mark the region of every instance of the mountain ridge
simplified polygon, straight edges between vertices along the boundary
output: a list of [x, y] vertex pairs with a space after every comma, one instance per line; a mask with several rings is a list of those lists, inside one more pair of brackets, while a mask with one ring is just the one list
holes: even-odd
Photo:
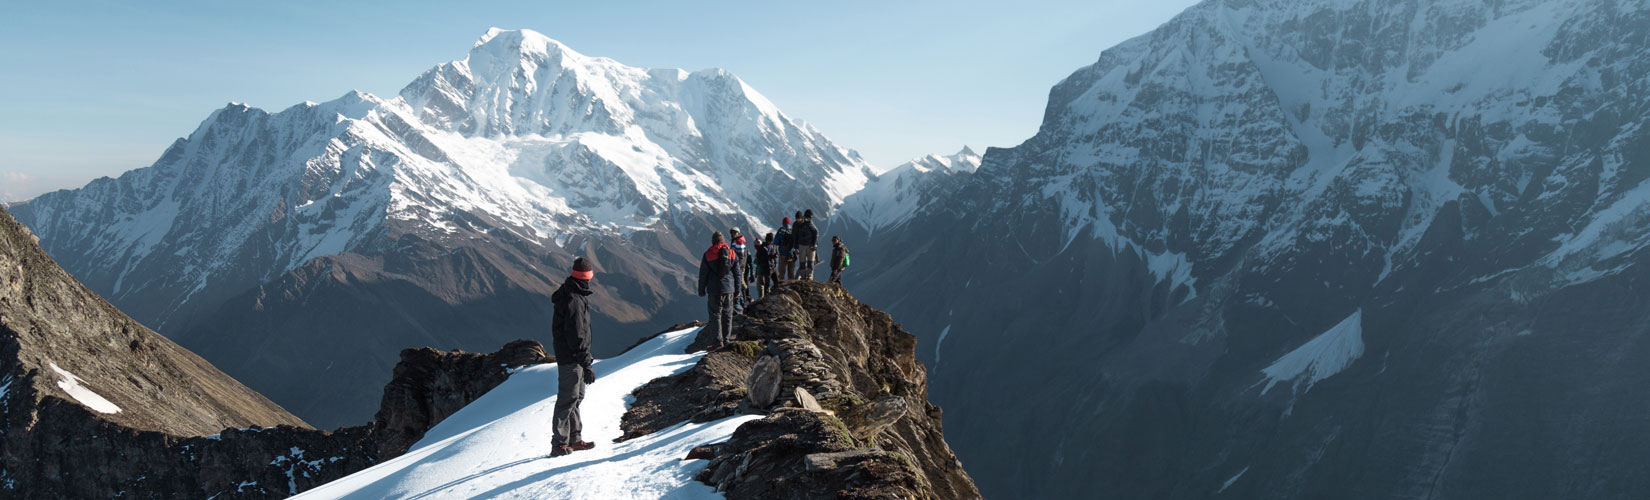
[[[810, 125], [788, 117], [743, 81], [723, 70], [641, 69], [579, 54], [534, 31], [492, 29], [462, 59], [435, 66], [390, 99], [353, 91], [329, 102], [299, 104], [273, 113], [235, 104], [215, 111], [188, 137], [175, 142], [154, 165], [72, 190], [53, 192], [12, 208], [65, 267], [125, 310], [211, 359], [260, 390], [322, 425], [339, 426], [365, 417], [371, 396], [393, 363], [386, 354], [406, 345], [407, 331], [369, 324], [345, 333], [330, 325], [281, 331], [295, 322], [271, 316], [262, 305], [271, 301], [300, 316], [320, 316], [325, 305], [291, 299], [325, 292], [354, 306], [326, 311], [343, 322], [372, 309], [394, 324], [450, 325], [422, 332], [420, 342], [479, 351], [519, 337], [545, 340], [549, 294], [574, 256], [592, 257], [607, 279], [597, 281], [596, 321], [612, 327], [695, 311], [691, 284], [700, 237], [729, 227], [768, 228], [773, 215], [810, 207], [825, 213], [865, 182], [871, 169], [856, 153], [836, 145]], [[245, 369], [265, 354], [240, 347], [259, 344], [274, 352], [303, 353], [302, 359], [339, 361], [340, 351], [316, 352], [322, 338], [362, 338], [356, 358], [375, 360], [350, 378], [364, 381], [355, 391], [327, 396], [281, 388], [320, 374], [277, 365], [265, 370]], [[373, 276], [376, 281], [314, 280], [316, 259], [351, 268], [341, 276]], [[453, 308], [386, 309], [386, 304], [433, 301]], [[604, 355], [628, 344], [631, 339], [612, 339], [595, 346]]]

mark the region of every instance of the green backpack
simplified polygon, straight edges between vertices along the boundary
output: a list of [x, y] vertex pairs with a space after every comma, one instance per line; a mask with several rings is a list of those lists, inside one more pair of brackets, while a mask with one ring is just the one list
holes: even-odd
[[848, 268], [851, 260], [851, 254], [844, 254], [843, 261], [843, 268]]

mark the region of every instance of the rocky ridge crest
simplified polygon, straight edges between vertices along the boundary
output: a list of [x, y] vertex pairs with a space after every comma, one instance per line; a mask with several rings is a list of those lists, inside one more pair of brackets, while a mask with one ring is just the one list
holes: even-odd
[[[812, 498], [980, 498], [980, 494], [943, 437], [941, 409], [928, 401], [926, 369], [915, 358], [916, 337], [905, 331], [888, 314], [859, 302], [839, 285], [800, 281], [782, 284], [775, 293], [754, 303], [734, 323], [735, 343], [707, 355], [689, 371], [649, 383], [636, 391], [636, 402], [624, 419], [629, 438], [685, 420], [709, 421], [738, 412], [766, 413], [768, 417], [742, 425], [726, 443], [701, 447], [690, 457], [712, 460], [699, 478], [733, 499]], [[763, 357], [778, 361], [780, 375], [766, 381], [776, 387], [748, 387], [747, 376]], [[778, 399], [766, 407], [751, 403], [750, 394], [777, 391]], [[706, 346], [711, 340], [703, 336], [690, 349]]]

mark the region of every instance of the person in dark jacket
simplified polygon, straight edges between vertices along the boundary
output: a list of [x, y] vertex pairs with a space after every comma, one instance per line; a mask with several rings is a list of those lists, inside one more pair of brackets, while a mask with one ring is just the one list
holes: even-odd
[[794, 266], [796, 261], [795, 256], [795, 243], [792, 231], [792, 218], [784, 217], [780, 228], [775, 236], [775, 243], [778, 247], [779, 259], [779, 277], [787, 280], [795, 278]]
[[750, 277], [752, 273], [750, 268], [752, 260], [750, 252], [752, 249], [747, 243], [746, 237], [736, 228], [730, 228], [729, 237], [731, 241], [731, 247], [734, 251], [735, 270], [734, 270], [736, 286], [735, 295], [735, 306], [739, 311], [749, 302], [750, 295], [749, 291]]
[[846, 246], [841, 241], [839, 236], [833, 236], [832, 241], [833, 245], [832, 256], [830, 263], [831, 274], [828, 281], [834, 283], [840, 283], [840, 278], [841, 272], [848, 266], [848, 256], [849, 252]]
[[552, 295], [553, 310], [552, 327], [553, 347], [558, 369], [558, 390], [553, 416], [552, 456], [566, 455], [574, 451], [592, 449], [595, 443], [582, 440], [582, 424], [579, 407], [584, 395], [586, 384], [594, 383], [593, 359], [590, 352], [591, 332], [588, 310], [588, 298], [592, 293], [589, 284], [595, 274], [592, 265], [583, 258], [576, 258], [570, 275]]
[[767, 233], [759, 244], [756, 253], [756, 268], [759, 298], [767, 296], [779, 281], [779, 253], [776, 246], [774, 233]]
[[726, 345], [731, 341], [731, 326], [733, 314], [733, 295], [736, 290], [735, 257], [731, 248], [725, 241], [721, 232], [715, 232], [712, 237], [712, 245], [704, 254], [700, 264], [698, 284], [698, 296], [707, 297], [709, 315], [707, 327], [718, 347]]
[[796, 223], [793, 229], [793, 235], [797, 243], [798, 275], [800, 279], [812, 281], [814, 277], [814, 267], [818, 262], [817, 247], [818, 231], [812, 219], [813, 215], [811, 209], [803, 212], [802, 216]]

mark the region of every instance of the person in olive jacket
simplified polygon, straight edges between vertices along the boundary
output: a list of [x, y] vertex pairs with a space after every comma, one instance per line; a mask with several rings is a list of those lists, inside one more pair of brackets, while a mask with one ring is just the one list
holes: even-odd
[[842, 271], [849, 265], [849, 250], [842, 242], [839, 236], [832, 236], [833, 249], [830, 264], [830, 276], [828, 282], [837, 283], [841, 283], [840, 278]]
[[586, 385], [594, 382], [593, 358], [590, 353], [591, 330], [588, 312], [588, 298], [592, 293], [589, 284], [595, 274], [592, 265], [583, 258], [576, 258], [570, 275], [550, 297], [554, 306], [552, 322], [553, 347], [558, 369], [558, 392], [553, 414], [552, 456], [566, 455], [574, 451], [592, 449], [595, 443], [582, 440], [582, 422], [580, 417], [579, 406], [583, 399]]
[[718, 348], [731, 342], [731, 325], [734, 312], [734, 300], [733, 295], [737, 290], [737, 267], [733, 250], [725, 241], [722, 233], [718, 231], [713, 234], [711, 247], [706, 251], [700, 264], [697, 294], [702, 297], [708, 297], [707, 304], [709, 315], [707, 327]]

